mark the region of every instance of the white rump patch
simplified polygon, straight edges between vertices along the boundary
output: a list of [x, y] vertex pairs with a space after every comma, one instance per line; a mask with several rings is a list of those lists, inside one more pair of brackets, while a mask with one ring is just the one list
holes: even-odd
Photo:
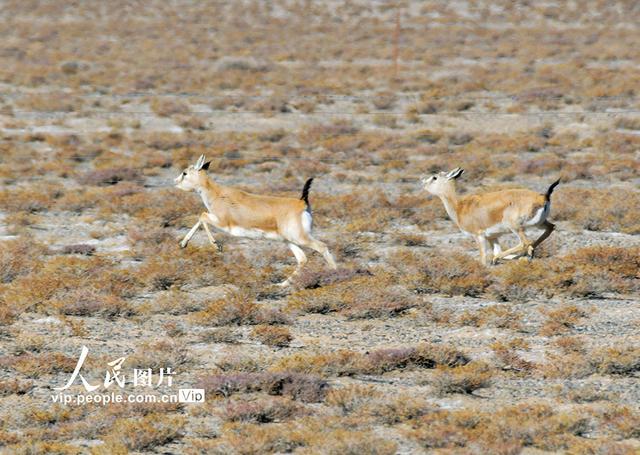
[[537, 210], [533, 218], [526, 222], [526, 226], [536, 226], [542, 223], [548, 217], [550, 205], [549, 202], [546, 202], [543, 207]]
[[309, 234], [311, 232], [312, 226], [312, 215], [306, 210], [305, 209], [302, 213], [301, 218], [302, 226], [305, 232], [305, 233]]

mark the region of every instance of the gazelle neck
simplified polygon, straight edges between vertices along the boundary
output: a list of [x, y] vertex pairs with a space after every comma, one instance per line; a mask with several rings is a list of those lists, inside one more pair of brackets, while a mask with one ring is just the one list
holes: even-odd
[[458, 208], [459, 204], [457, 196], [455, 190], [447, 193], [439, 196], [444, 205], [447, 213], [452, 220], [459, 228], [460, 226], [458, 215]]
[[216, 197], [220, 192], [220, 188], [218, 184], [217, 184], [204, 173], [200, 178], [199, 184], [196, 191], [200, 196], [204, 204], [209, 212], [213, 211], [212, 210], [213, 202]]

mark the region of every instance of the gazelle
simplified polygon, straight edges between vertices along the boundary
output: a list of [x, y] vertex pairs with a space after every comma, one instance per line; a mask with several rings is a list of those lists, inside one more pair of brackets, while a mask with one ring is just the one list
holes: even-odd
[[[479, 245], [482, 264], [488, 265], [489, 256], [487, 250], [491, 250], [491, 263], [495, 264], [500, 259], [509, 259], [526, 255], [532, 259], [535, 250], [552, 232], [556, 226], [547, 220], [550, 210], [550, 198], [554, 188], [560, 183], [560, 179], [552, 183], [544, 195], [525, 189], [510, 189], [482, 194], [469, 195], [460, 197], [456, 193], [456, 181], [465, 171], [459, 167], [447, 173], [443, 172], [422, 180], [425, 190], [441, 199], [449, 216], [463, 232], [473, 235]], [[502, 251], [498, 241], [499, 237], [510, 232], [516, 234], [521, 242], [515, 247]], [[545, 229], [542, 235], [532, 243], [526, 238], [525, 231], [533, 226]]]
[[233, 236], [257, 239], [262, 238], [287, 242], [297, 261], [297, 267], [293, 274], [279, 285], [283, 286], [289, 285], [293, 276], [298, 273], [307, 261], [306, 255], [301, 247], [308, 247], [320, 253], [331, 268], [336, 269], [335, 261], [326, 245], [311, 236], [312, 216], [308, 196], [313, 178], [308, 179], [304, 185], [301, 198], [276, 197], [252, 194], [238, 189], [219, 185], [206, 175], [211, 161], [205, 163], [205, 158], [202, 154], [195, 164], [186, 168], [175, 180], [176, 187], [185, 191], [197, 191], [208, 211], [201, 213], [198, 221], [179, 244], [184, 249], [200, 226], [204, 227], [210, 242], [214, 247], [218, 247], [208, 225], [212, 226]]

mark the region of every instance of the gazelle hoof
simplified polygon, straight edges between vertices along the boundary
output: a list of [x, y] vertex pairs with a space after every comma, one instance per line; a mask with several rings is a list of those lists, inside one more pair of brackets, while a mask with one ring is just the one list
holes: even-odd
[[181, 241], [179, 244], [181, 249], [182, 249], [186, 248], [187, 244], [187, 242]]
[[288, 279], [282, 282], [277, 284], [278, 287], [284, 288], [290, 286], [291, 282], [290, 279]]

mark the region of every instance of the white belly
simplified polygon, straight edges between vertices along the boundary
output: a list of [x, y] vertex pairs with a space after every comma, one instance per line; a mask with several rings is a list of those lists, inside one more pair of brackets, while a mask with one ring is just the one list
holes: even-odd
[[511, 232], [511, 230], [503, 223], [499, 223], [495, 225], [488, 228], [484, 231], [484, 235], [488, 237], [494, 236]]
[[254, 239], [263, 239], [282, 240], [282, 238], [279, 234], [271, 232], [264, 231], [259, 229], [249, 228], [245, 228], [236, 226], [229, 228], [221, 228], [221, 230], [233, 236], [238, 237], [244, 237]]

